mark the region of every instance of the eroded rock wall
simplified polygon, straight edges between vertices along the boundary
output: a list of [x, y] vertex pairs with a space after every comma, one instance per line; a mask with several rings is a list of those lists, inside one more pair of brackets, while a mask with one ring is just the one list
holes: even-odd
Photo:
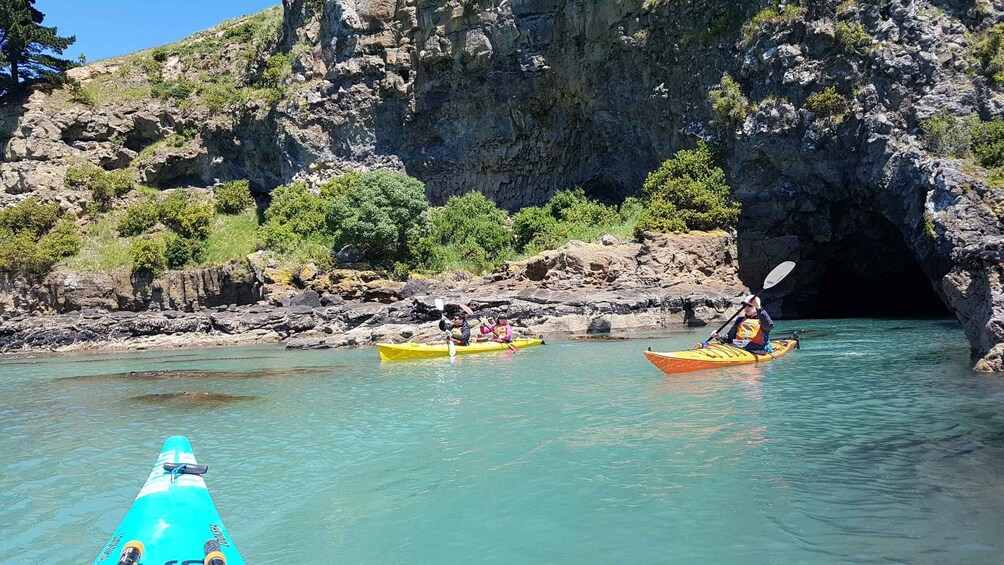
[[133, 275], [126, 271], [80, 273], [61, 269], [44, 276], [20, 276], [4, 275], [0, 280], [0, 314], [7, 318], [14, 316], [61, 314], [80, 310], [93, 309], [116, 311], [176, 310], [190, 312], [223, 305], [241, 305], [252, 304], [263, 298], [263, 284], [247, 264], [231, 263], [226, 265], [169, 272], [155, 278], [149, 275]]

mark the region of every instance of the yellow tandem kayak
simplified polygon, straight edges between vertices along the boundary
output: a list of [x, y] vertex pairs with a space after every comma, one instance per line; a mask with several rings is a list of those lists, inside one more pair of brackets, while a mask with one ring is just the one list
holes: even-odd
[[663, 353], [644, 351], [645, 355], [654, 365], [667, 374], [675, 374], [713, 368], [770, 361], [785, 355], [797, 346], [798, 339], [779, 339], [771, 341], [773, 348], [773, 353], [758, 354], [752, 353], [731, 345], [715, 343], [703, 348], [675, 352]]
[[[398, 344], [382, 343], [377, 345], [381, 360], [396, 360], [441, 357], [449, 356], [447, 343], [437, 344], [404, 343]], [[455, 346], [456, 354], [467, 354], [500, 351], [509, 349], [508, 344], [493, 342], [472, 342], [469, 346]], [[512, 340], [512, 345], [518, 348], [537, 346], [544, 342], [540, 339], [521, 338]]]

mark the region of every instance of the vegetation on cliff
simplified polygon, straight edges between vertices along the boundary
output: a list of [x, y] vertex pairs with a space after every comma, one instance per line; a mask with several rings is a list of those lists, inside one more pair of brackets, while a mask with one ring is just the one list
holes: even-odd
[[720, 228], [733, 228], [737, 223], [740, 210], [739, 204], [731, 199], [731, 188], [726, 184], [724, 171], [715, 164], [711, 148], [702, 140], [694, 150], [682, 150], [673, 158], [668, 160], [656, 171], [649, 175], [643, 188], [649, 204], [641, 214], [635, 228], [637, 234], [643, 231], [666, 232], [683, 232], [693, 230], [710, 230]]
[[230, 20], [177, 42], [110, 60], [106, 64], [111, 72], [101, 73], [89, 79], [85, 84], [71, 83], [66, 95], [70, 100], [96, 106], [118, 103], [123, 100], [158, 99], [196, 109], [205, 109], [215, 113], [231, 113], [249, 105], [274, 105], [284, 94], [284, 81], [289, 75], [289, 57], [273, 53], [279, 39], [282, 20], [282, 6], [277, 6], [256, 14]]
[[1004, 118], [997, 117], [990, 121], [983, 121], [975, 114], [960, 118], [942, 110], [920, 122], [920, 129], [929, 152], [940, 157], [968, 160], [971, 169], [986, 179], [991, 186], [998, 187], [1004, 185], [1001, 181], [1004, 176]]
[[994, 85], [1004, 85], [1004, 23], [1000, 23], [981, 34], [974, 46], [973, 55], [981, 67], [981, 69]]
[[76, 226], [67, 218], [62, 218], [58, 206], [40, 204], [36, 199], [30, 198], [15, 206], [0, 209], [0, 271], [34, 274], [47, 272], [56, 263], [62, 259], [74, 255], [79, 249], [81, 244]]
[[[256, 206], [249, 180], [236, 180], [205, 189], [155, 190], [142, 184], [163, 188], [188, 185], [192, 176], [185, 170], [200, 166], [213, 137], [259, 110], [269, 111], [296, 86], [293, 74], [296, 47], [289, 53], [278, 52], [283, 15], [281, 6], [251, 16], [235, 19], [172, 44], [105, 61], [81, 71], [80, 78], [51, 93], [47, 101], [54, 108], [106, 119], [103, 107], [139, 100], [153, 110], [142, 118], [146, 132], [124, 129], [82, 135], [84, 152], [108, 151], [102, 159], [74, 155], [65, 159], [65, 187], [75, 200], [61, 202], [84, 231], [82, 239], [73, 227], [76, 244], [60, 246], [30, 268], [43, 272], [65, 257], [75, 270], [129, 268], [138, 273], [156, 273], [165, 269], [225, 262], [263, 248], [281, 265], [293, 266], [311, 261], [321, 266], [362, 260], [402, 276], [410, 271], [466, 270], [476, 272], [495, 269], [505, 261], [559, 246], [571, 239], [595, 240], [606, 233], [625, 240], [644, 228], [677, 231], [734, 226], [738, 207], [729, 200], [722, 170], [709, 164], [703, 172], [681, 167], [661, 174], [662, 187], [647, 186], [644, 199], [630, 198], [618, 207], [593, 200], [580, 188], [557, 191], [545, 205], [526, 208], [511, 216], [477, 191], [450, 198], [442, 209], [429, 207], [421, 181], [388, 170], [346, 174], [316, 186], [298, 181], [273, 188], [255, 178], [255, 190], [271, 189], [267, 206]], [[725, 75], [716, 109], [733, 128], [745, 118], [751, 107], [735, 80]], [[788, 8], [762, 12], [753, 21], [755, 28], [791, 22], [803, 9]], [[753, 10], [729, 11], [730, 22]], [[25, 270], [12, 263], [0, 265], [3, 270]], [[670, 178], [677, 173], [692, 175], [684, 180]], [[68, 237], [70, 230], [47, 228]], [[684, 151], [676, 160], [694, 160]], [[265, 120], [263, 112], [249, 121]]]
[[74, 36], [65, 37], [59, 36], [57, 28], [40, 25], [44, 20], [44, 14], [34, 7], [35, 0], [0, 0], [0, 92], [5, 92], [16, 86], [24, 80], [44, 78], [58, 78], [60, 73], [74, 66], [73, 62], [59, 57], [75, 40]]

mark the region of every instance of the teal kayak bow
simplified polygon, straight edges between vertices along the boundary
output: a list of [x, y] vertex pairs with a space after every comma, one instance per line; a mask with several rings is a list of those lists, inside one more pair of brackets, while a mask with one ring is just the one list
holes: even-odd
[[209, 468], [197, 463], [188, 439], [183, 436], [174, 436], [167, 439], [152, 471], [126, 515], [92, 565], [183, 565], [194, 564], [217, 565], [244, 565], [244, 561], [237, 551], [208, 492], [203, 476]]

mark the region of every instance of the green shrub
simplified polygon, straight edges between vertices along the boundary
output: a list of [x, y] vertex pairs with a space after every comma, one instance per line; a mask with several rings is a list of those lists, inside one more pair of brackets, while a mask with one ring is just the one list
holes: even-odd
[[733, 131], [746, 119], [750, 112], [750, 104], [747, 98], [743, 95], [739, 85], [730, 75], [726, 74], [722, 76], [720, 89], [710, 91], [708, 97], [715, 123], [724, 130]]
[[39, 254], [44, 260], [44, 271], [48, 271], [53, 265], [61, 259], [75, 255], [80, 249], [82, 244], [78, 229], [72, 221], [65, 219], [58, 222], [53, 229], [41, 237], [38, 241]]
[[557, 227], [557, 221], [545, 208], [533, 206], [521, 209], [513, 216], [512, 227], [514, 242], [517, 249], [524, 250], [542, 234], [552, 231]]
[[989, 170], [986, 179], [989, 186], [993, 189], [1000, 189], [1004, 188], [1004, 167], [999, 167]]
[[[546, 205], [539, 207], [529, 207], [521, 209], [513, 218], [512, 231], [516, 249], [525, 252], [556, 248], [571, 239], [582, 239], [589, 240], [605, 232], [621, 232], [620, 225], [624, 223], [623, 216], [613, 208], [587, 198], [582, 188], [557, 192]], [[637, 212], [630, 208], [637, 203], [637, 199], [627, 202], [628, 207], [625, 212], [632, 215]]]
[[95, 96], [77, 80], [70, 79], [67, 84], [67, 87], [72, 101], [89, 106], [96, 106], [96, 101]]
[[124, 237], [131, 237], [144, 233], [154, 226], [158, 222], [160, 214], [160, 208], [156, 202], [148, 201], [143, 201], [132, 205], [127, 209], [126, 213], [119, 222], [117, 228], [120, 235]]
[[151, 86], [151, 93], [153, 97], [163, 99], [173, 99], [181, 101], [187, 100], [192, 93], [196, 88], [196, 84], [184, 78], [175, 80], [166, 80], [155, 81]]
[[17, 272], [31, 274], [44, 274], [62, 259], [76, 254], [80, 250], [81, 242], [76, 226], [70, 220], [61, 220], [51, 230], [41, 235], [36, 234], [30, 229], [12, 230], [5, 226], [0, 227], [0, 271]]
[[634, 225], [639, 217], [646, 207], [646, 203], [641, 199], [637, 197], [627, 197], [621, 205], [618, 212], [621, 221]]
[[616, 216], [616, 212], [610, 208], [600, 203], [587, 198], [583, 189], [578, 188], [570, 190], [563, 190], [556, 193], [547, 204], [546, 208], [550, 215], [560, 222], [595, 225], [609, 223], [613, 221]]
[[59, 220], [59, 209], [55, 204], [41, 205], [36, 198], [30, 198], [20, 203], [0, 210], [0, 270], [30, 273], [44, 273], [50, 270], [59, 260], [76, 254], [82, 244], [75, 224], [68, 220]]
[[298, 182], [275, 188], [271, 194], [271, 202], [265, 213], [266, 223], [275, 223], [287, 225], [291, 231], [301, 236], [309, 236], [321, 233], [325, 228], [325, 203], [321, 198], [310, 193], [306, 184]]
[[846, 53], [850, 53], [862, 55], [869, 51], [875, 40], [864, 28], [860, 22], [855, 21], [850, 23], [838, 23], [835, 29], [834, 41], [838, 49]]
[[664, 233], [686, 232], [690, 229], [679, 213], [679, 209], [672, 201], [665, 199], [655, 199], [650, 203], [648, 208], [640, 214], [636, 227], [636, 237], [640, 238], [641, 234], [646, 231]]
[[302, 236], [293, 231], [292, 227], [288, 224], [276, 221], [263, 223], [258, 230], [259, 246], [265, 249], [269, 249], [283, 253], [288, 253], [294, 250], [303, 240]]
[[424, 183], [401, 173], [380, 170], [361, 174], [355, 189], [335, 197], [327, 211], [327, 225], [334, 235], [337, 246], [353, 246], [364, 252], [369, 259], [389, 264], [396, 260], [405, 260], [411, 256], [412, 247], [430, 232], [431, 225], [429, 209], [424, 193]]
[[453, 246], [479, 270], [492, 268], [500, 264], [512, 252], [511, 237], [508, 228], [508, 216], [490, 200], [478, 192], [470, 192], [462, 196], [450, 198], [443, 210], [433, 213], [433, 239], [439, 244], [445, 246]]
[[285, 82], [292, 74], [292, 55], [285, 53], [277, 53], [269, 58], [266, 63], [262, 76], [263, 83], [279, 87], [285, 84]]
[[168, 147], [177, 148], [185, 147], [190, 140], [194, 138], [194, 132], [187, 130], [180, 133], [174, 133], [164, 139], [164, 145]]
[[126, 169], [107, 172], [97, 167], [71, 167], [65, 172], [64, 185], [68, 188], [90, 190], [92, 202], [101, 210], [107, 210], [116, 196], [120, 196], [132, 189], [134, 183], [131, 171]]
[[169, 233], [164, 237], [165, 253], [165, 262], [167, 267], [173, 269], [181, 268], [190, 262], [194, 262], [198, 261], [203, 251], [203, 247], [201, 241], [188, 239], [173, 233]]
[[183, 210], [190, 202], [190, 195], [184, 190], [178, 189], [169, 193], [165, 199], [159, 203], [159, 217], [160, 221], [169, 226], [179, 218]]
[[361, 176], [359, 173], [349, 172], [329, 180], [319, 186], [321, 199], [329, 202], [336, 197], [354, 188], [358, 182]]
[[215, 215], [211, 205], [205, 205], [192, 202], [184, 208], [179, 216], [175, 225], [169, 226], [181, 236], [192, 239], [205, 239], [209, 235]]
[[997, 86], [1004, 84], [1004, 23], [1000, 23], [981, 34], [973, 47], [973, 56], [981, 67], [982, 71], [989, 79], [992, 85]]
[[990, 168], [1004, 166], [1004, 118], [998, 117], [989, 122], [984, 122], [974, 125], [972, 133], [972, 149], [977, 160], [983, 167]]
[[326, 230], [325, 218], [327, 202], [321, 197], [311, 194], [304, 183], [295, 182], [274, 189], [271, 193], [271, 203], [265, 211], [265, 223], [259, 228], [258, 237], [261, 247], [285, 253], [293, 253], [308, 242], [326, 245], [331, 245], [331, 234]]
[[132, 273], [137, 274], [151, 274], [155, 276], [161, 273], [165, 270], [167, 264], [166, 253], [166, 246], [163, 238], [142, 238], [134, 241], [131, 247], [130, 252], [132, 263]]
[[847, 101], [831, 86], [822, 91], [809, 95], [803, 105], [803, 109], [810, 111], [819, 119], [834, 118], [835, 121], [839, 122], [847, 112], [848, 108]]
[[160, 221], [183, 237], [194, 239], [205, 239], [209, 234], [215, 216], [212, 205], [196, 203], [186, 191], [176, 190], [167, 197], [159, 206], [159, 213]]
[[757, 35], [765, 24], [775, 27], [791, 24], [799, 18], [805, 13], [805, 8], [791, 5], [779, 11], [777, 6], [771, 6], [763, 9], [742, 26], [741, 32], [742, 36], [742, 44], [744, 48], [748, 48], [755, 42]]
[[646, 231], [660, 231], [664, 232], [698, 230], [709, 230], [735, 227], [741, 206], [730, 198], [730, 187], [726, 184], [724, 171], [715, 164], [711, 149], [703, 141], [699, 141], [696, 150], [680, 150], [674, 157], [668, 160], [656, 171], [649, 175], [644, 185], [644, 190], [649, 199], [649, 207], [641, 215], [636, 226], [636, 234]]
[[103, 173], [102, 169], [95, 167], [71, 167], [66, 170], [64, 180], [64, 187], [77, 190], [91, 190], [94, 185]]
[[26, 231], [35, 237], [40, 237], [54, 227], [59, 217], [59, 207], [55, 204], [41, 205], [37, 198], [31, 197], [16, 205], [0, 209], [0, 228], [10, 232]]
[[217, 212], [224, 214], [237, 214], [251, 207], [255, 204], [251, 194], [249, 181], [245, 180], [238, 180], [224, 183], [214, 189], [214, 200]]
[[102, 178], [92, 186], [91, 195], [91, 200], [96, 209], [90, 211], [106, 211], [110, 209], [115, 195], [114, 191], [110, 183], [106, 182], [104, 178]]
[[935, 229], [935, 225], [933, 219], [933, 214], [930, 212], [925, 212], [923, 216], [923, 226], [925, 235], [929, 241], [933, 243], [937, 241], [937, 233]]
[[229, 109], [242, 101], [241, 92], [231, 84], [207, 84], [199, 88], [199, 97], [203, 104], [209, 109], [215, 111], [221, 111]]
[[110, 186], [112, 193], [116, 196], [121, 196], [129, 192], [134, 186], [134, 180], [132, 172], [127, 169], [120, 169], [104, 173], [104, 181]]
[[974, 128], [979, 124], [979, 119], [974, 115], [962, 120], [944, 110], [940, 110], [935, 114], [920, 122], [920, 128], [928, 150], [933, 154], [941, 157], [956, 158], [966, 158], [970, 153], [970, 149]]

